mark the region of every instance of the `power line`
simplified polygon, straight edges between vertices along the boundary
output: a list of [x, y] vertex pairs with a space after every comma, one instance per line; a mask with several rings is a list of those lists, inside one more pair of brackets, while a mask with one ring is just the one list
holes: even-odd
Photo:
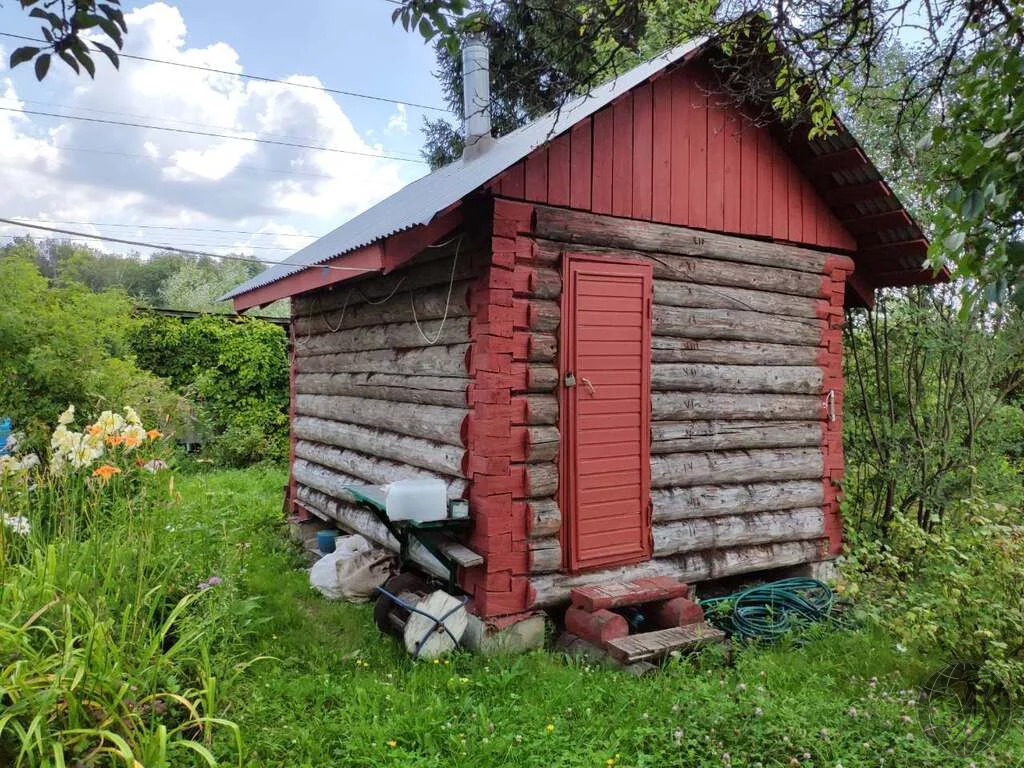
[[88, 221], [72, 221], [45, 219], [39, 220], [48, 224], [130, 228], [145, 229], [159, 229], [193, 232], [251, 235], [295, 237], [311, 239], [316, 239], [320, 236], [298, 233], [292, 233], [273, 231], [251, 231], [211, 228], [202, 228], [173, 225], [162, 225], [96, 222]]
[[[203, 256], [216, 259], [231, 260], [277, 266], [284, 262], [242, 256], [219, 254], [194, 250], [187, 250], [177, 247], [154, 243], [106, 236], [95, 235], [83, 232], [45, 226], [38, 224], [22, 222], [14, 219], [0, 218], [0, 223], [83, 238], [136, 246], [171, 252], [175, 252], [193, 256]], [[326, 264], [300, 265], [302, 267], [314, 267], [318, 269], [363, 273], [377, 271], [371, 268], [348, 267]]]
[[337, 148], [239, 136], [148, 124], [75, 115], [67, 115], [41, 111], [18, 109], [0, 106], [0, 111], [81, 121], [94, 123], [132, 127], [182, 134], [243, 141], [319, 151], [323, 151], [381, 159], [388, 159], [405, 162], [428, 164], [425, 160], [386, 154], [378, 154]]
[[[294, 87], [299, 87], [337, 95], [347, 96], [434, 111], [447, 112], [444, 108], [413, 102], [322, 86], [288, 81], [257, 75], [234, 72], [205, 66], [122, 53], [118, 53], [119, 58], [129, 59], [178, 67], [262, 82], [279, 84]], [[0, 32], [1, 36], [48, 45], [47, 41], [27, 36], [4, 32]]]

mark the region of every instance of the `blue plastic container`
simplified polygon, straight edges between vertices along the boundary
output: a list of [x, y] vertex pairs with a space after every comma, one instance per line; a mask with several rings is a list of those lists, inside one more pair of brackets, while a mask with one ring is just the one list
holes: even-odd
[[7, 455], [6, 442], [12, 431], [12, 424], [10, 418], [5, 418], [0, 421], [0, 456]]
[[333, 553], [336, 548], [335, 540], [339, 534], [337, 530], [322, 530], [317, 533], [317, 545], [319, 550], [324, 554]]

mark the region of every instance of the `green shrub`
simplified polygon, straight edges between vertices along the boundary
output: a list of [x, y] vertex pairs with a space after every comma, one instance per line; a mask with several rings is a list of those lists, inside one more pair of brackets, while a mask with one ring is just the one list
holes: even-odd
[[140, 320], [131, 334], [132, 345], [140, 364], [168, 380], [197, 403], [199, 422], [209, 437], [204, 452], [220, 464], [239, 466], [263, 460], [278, 461], [286, 458], [288, 447], [288, 375], [287, 338], [283, 329], [274, 324], [258, 320], [210, 315], [191, 320], [151, 315]]
[[1024, 693], [1024, 594], [1019, 587], [1024, 581], [1024, 530], [1018, 518], [1001, 505], [973, 498], [957, 505], [946, 514], [944, 521], [927, 532], [906, 516], [894, 519], [885, 541], [854, 535], [851, 552], [844, 560], [843, 571], [851, 581], [848, 587], [906, 649], [944, 659], [970, 659], [983, 661], [990, 673], [1012, 687], [1018, 696]]
[[0, 251], [0, 418], [8, 415], [19, 429], [28, 432], [29, 442], [38, 448], [45, 444], [48, 426], [70, 402], [81, 410], [121, 408], [125, 403], [135, 403], [150, 421], [160, 414], [169, 414], [173, 428], [184, 411], [181, 399], [157, 378], [138, 368], [132, 360], [127, 336], [131, 321], [131, 303], [119, 292], [92, 293], [78, 284], [52, 288], [33, 261], [34, 248], [22, 243]]

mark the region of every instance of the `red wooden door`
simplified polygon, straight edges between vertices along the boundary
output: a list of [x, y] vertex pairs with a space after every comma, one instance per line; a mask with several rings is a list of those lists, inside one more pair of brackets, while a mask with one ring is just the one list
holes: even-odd
[[642, 561], [651, 557], [649, 505], [650, 465], [649, 457], [651, 306], [652, 277], [650, 265], [566, 257], [563, 299], [562, 350], [564, 453], [562, 457], [562, 509], [566, 511], [563, 538], [566, 564], [573, 570]]

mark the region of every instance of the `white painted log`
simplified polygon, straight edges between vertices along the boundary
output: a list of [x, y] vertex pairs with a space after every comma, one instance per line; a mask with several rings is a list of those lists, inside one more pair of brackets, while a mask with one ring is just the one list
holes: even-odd
[[529, 536], [533, 538], [545, 538], [555, 536], [559, 533], [561, 526], [561, 516], [557, 501], [552, 498], [531, 498], [526, 501]]
[[426, 320], [419, 324], [411, 323], [391, 323], [340, 330], [336, 333], [323, 333], [297, 336], [294, 347], [297, 355], [304, 356], [391, 349], [404, 349], [465, 343], [469, 341], [469, 317], [455, 317], [444, 320]]
[[[726, 262], [704, 257], [698, 258], [662, 252], [652, 253], [626, 248], [608, 248], [596, 246], [580, 246], [568, 249], [568, 253], [603, 259], [627, 260], [651, 265], [654, 279], [720, 286], [726, 286], [816, 298], [826, 298], [827, 282], [821, 275], [801, 271], [764, 266], [755, 266]], [[546, 247], [543, 240], [540, 247]]]
[[296, 416], [292, 421], [292, 434], [297, 438], [384, 458], [448, 476], [465, 477], [463, 463], [466, 452], [464, 448], [402, 435], [369, 427], [305, 416]]
[[752, 290], [727, 286], [712, 286], [701, 284], [659, 279], [653, 281], [653, 300], [656, 305], [717, 309], [732, 309], [761, 312], [766, 314], [820, 319], [827, 313], [829, 305], [826, 300], [781, 293]]
[[[535, 232], [542, 237], [557, 241], [702, 256], [727, 261], [756, 265], [780, 266], [820, 274], [824, 269], [826, 254], [800, 247], [694, 230], [678, 226], [595, 214], [588, 212], [538, 205], [535, 209]], [[849, 257], [835, 257], [851, 263]]]
[[[301, 481], [296, 491], [299, 501], [338, 523], [341, 527], [350, 532], [359, 534], [385, 548], [398, 553], [400, 548], [398, 543], [383, 524], [368, 511], [350, 504], [345, 504]], [[447, 579], [448, 575], [444, 566], [421, 544], [415, 540], [410, 543], [409, 554], [410, 559], [429, 573], [440, 578]]]
[[664, 557], [687, 552], [764, 543], [822, 539], [825, 534], [824, 514], [821, 508], [803, 508], [798, 509], [753, 513], [745, 515], [730, 515], [711, 518], [697, 518], [653, 526], [654, 557]]
[[824, 459], [820, 449], [795, 448], [774, 450], [760, 449], [745, 451], [713, 452], [698, 452], [656, 455], [651, 456], [651, 488], [658, 488], [713, 484], [726, 484], [821, 478], [824, 472]]
[[401, 291], [389, 300], [379, 305], [364, 303], [293, 319], [293, 327], [297, 336], [312, 334], [329, 333], [356, 327], [430, 320], [436, 320], [446, 316], [450, 318], [470, 316], [468, 301], [471, 281], [455, 282], [452, 287], [450, 299], [448, 285], [443, 285], [412, 292], [415, 303], [415, 321], [413, 311], [413, 302], [409, 292]]
[[297, 356], [294, 364], [297, 372], [308, 373], [362, 372], [451, 377], [468, 377], [467, 350], [471, 347], [467, 344], [442, 345], [402, 350], [390, 349], [309, 356]]
[[718, 420], [816, 420], [825, 418], [825, 410], [822, 397], [811, 395], [787, 395], [767, 394], [745, 395], [714, 393], [655, 392], [651, 394], [652, 420], [657, 421]]
[[801, 318], [771, 316], [759, 313], [736, 310], [680, 308], [657, 305], [653, 308], [653, 334], [702, 339], [733, 339], [741, 341], [762, 341], [798, 345], [818, 345], [825, 327], [824, 321]]
[[559, 411], [558, 396], [551, 394], [529, 394], [524, 396], [526, 403], [526, 423], [533, 425], [557, 425]]
[[560, 444], [559, 431], [555, 426], [534, 426], [527, 428], [526, 433], [527, 437], [526, 456], [528, 462], [549, 462], [557, 459]]
[[808, 447], [820, 445], [822, 441], [822, 422], [808, 421], [778, 422], [754, 421], [705, 421], [651, 422], [651, 453], [674, 453], [692, 451], [710, 451], [761, 448]]
[[703, 581], [736, 574], [819, 561], [823, 559], [822, 544], [816, 541], [795, 541], [771, 544], [764, 544], [698, 553], [690, 553], [667, 558], [657, 558], [638, 564], [575, 574], [556, 573], [534, 576], [529, 579], [534, 595], [533, 608], [547, 608], [566, 602], [573, 587], [604, 582], [618, 582], [641, 578], [668, 576], [687, 582]]
[[682, 363], [686, 362], [724, 364], [769, 365], [786, 365], [803, 366], [816, 365], [820, 354], [817, 341], [812, 345], [791, 345], [762, 342], [748, 342], [736, 340], [694, 339], [666, 336], [652, 336], [652, 363]]
[[463, 408], [467, 407], [466, 391], [469, 380], [465, 378], [425, 376], [413, 376], [373, 373], [297, 373], [295, 380], [297, 394], [338, 395], [389, 401], [396, 401]]
[[692, 363], [655, 363], [651, 369], [651, 386], [653, 390], [728, 393], [821, 394], [824, 378], [823, 370], [816, 366], [725, 365]]
[[295, 399], [295, 415], [305, 415], [382, 429], [413, 437], [417, 437], [457, 446], [463, 446], [462, 429], [468, 410], [464, 408], [458, 408], [397, 402], [354, 397], [298, 394]]
[[295, 445], [295, 456], [323, 467], [336, 470], [347, 476], [359, 478], [364, 484], [383, 485], [402, 479], [442, 479], [447, 485], [447, 493], [450, 500], [463, 498], [468, 482], [461, 478], [454, 478], [406, 464], [363, 454], [352, 450], [338, 448], [304, 440], [298, 440]]
[[551, 537], [540, 539], [532, 539], [528, 541], [529, 551], [529, 572], [533, 574], [548, 573], [560, 570], [562, 563], [562, 553], [560, 543], [557, 537]]
[[679, 520], [804, 507], [820, 507], [824, 502], [824, 488], [822, 480], [810, 480], [730, 485], [704, 485], [655, 489], [651, 491], [652, 519], [655, 524]]

